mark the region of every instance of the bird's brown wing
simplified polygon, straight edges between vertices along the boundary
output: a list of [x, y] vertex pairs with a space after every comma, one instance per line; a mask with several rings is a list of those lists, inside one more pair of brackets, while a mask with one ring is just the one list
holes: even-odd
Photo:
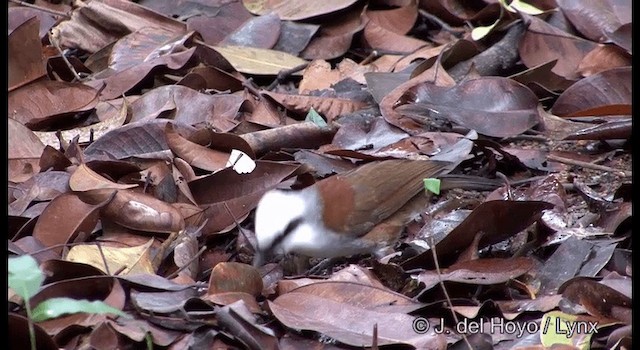
[[337, 232], [355, 236], [362, 236], [383, 220], [396, 212], [423, 189], [423, 178], [433, 177], [441, 174], [449, 163], [444, 162], [425, 160], [386, 160], [366, 164], [351, 171], [323, 180], [318, 183], [325, 207], [323, 217], [327, 227]]

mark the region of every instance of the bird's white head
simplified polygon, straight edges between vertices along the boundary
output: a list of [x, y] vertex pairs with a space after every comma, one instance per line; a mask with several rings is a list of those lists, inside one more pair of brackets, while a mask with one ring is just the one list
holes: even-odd
[[288, 252], [287, 246], [283, 244], [289, 234], [303, 224], [308, 207], [308, 200], [302, 191], [271, 190], [262, 197], [257, 206], [255, 217], [255, 229], [257, 244], [257, 250], [254, 259], [254, 265], [259, 266], [273, 254], [283, 254]]

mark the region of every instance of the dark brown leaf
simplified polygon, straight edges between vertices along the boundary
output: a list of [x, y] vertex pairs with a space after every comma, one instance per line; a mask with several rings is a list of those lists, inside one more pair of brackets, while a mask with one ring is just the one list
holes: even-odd
[[555, 114], [562, 117], [596, 115], [630, 114], [631, 110], [631, 66], [611, 69], [580, 80], [567, 89], [558, 99], [555, 103], [551, 111]]
[[412, 87], [400, 99], [401, 106], [395, 109], [401, 113], [415, 115], [420, 119], [442, 118], [476, 131], [481, 134], [497, 137], [515, 136], [529, 129], [540, 121], [537, 108], [538, 99], [527, 87], [510, 79], [498, 77], [488, 77], [464, 81], [451, 88], [445, 88], [427, 83]]
[[[8, 51], [9, 55], [8, 78], [9, 79], [8, 86], [10, 92], [39, 78], [46, 74], [45, 66], [43, 60], [43, 54], [38, 33], [40, 22], [38, 17], [33, 17], [16, 28], [8, 37]], [[14, 12], [9, 11], [9, 17]]]

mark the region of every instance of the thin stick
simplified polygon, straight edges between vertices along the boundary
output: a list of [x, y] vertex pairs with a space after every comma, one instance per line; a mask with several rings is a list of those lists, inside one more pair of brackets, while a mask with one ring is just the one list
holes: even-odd
[[170, 279], [177, 277], [179, 273], [189, 266], [191, 263], [197, 259], [203, 254], [207, 247], [204, 245], [193, 257], [189, 259], [189, 261], [182, 266], [176, 271], [165, 278]]
[[265, 89], [270, 91], [270, 90], [274, 89], [277, 85], [285, 80], [291, 75], [300, 71], [307, 68], [310, 64], [307, 62], [291, 68], [289, 69], [284, 69], [280, 71], [277, 75], [275, 80]]
[[68, 68], [73, 74], [76, 80], [78, 81], [82, 81], [82, 79], [77, 72], [73, 66], [67, 58], [59, 45], [58, 40], [54, 38], [52, 34], [49, 34], [49, 40], [54, 46], [57, 49]]
[[[430, 246], [432, 253], [440, 285], [442, 289], [448, 304], [451, 310], [454, 321], [456, 324], [460, 324], [459, 320], [453, 308], [453, 305], [446, 289], [444, 285], [444, 281], [442, 279], [435, 246], [436, 245], [432, 235], [430, 238]], [[461, 334], [461, 335], [467, 345], [469, 349], [475, 348], [472, 346], [464, 333]]]
[[548, 160], [549, 160], [571, 165], [579, 166], [585, 168], [602, 171], [615, 173], [622, 176], [627, 177], [631, 177], [633, 172], [613, 168], [611, 167], [580, 161], [571, 159], [557, 156], [550, 154], [546, 156]]
[[111, 276], [111, 274], [109, 270], [109, 266], [108, 266], [106, 257], [105, 256], [101, 245], [99, 241], [95, 241], [95, 243], [97, 246], [104, 265], [106, 274]]
[[459, 29], [451, 27], [450, 25], [439, 18], [438, 17], [431, 14], [424, 10], [420, 9], [418, 10], [419, 14], [424, 17], [431, 21], [436, 23], [444, 30], [453, 34], [458, 35], [462, 34], [466, 31], [463, 29]]
[[32, 8], [45, 12], [58, 16], [68, 18], [72, 17], [68, 14], [63, 12], [53, 10], [40, 6], [17, 0], [9, 0], [12, 2], [20, 5], [23, 6]]
[[[234, 221], [240, 232], [244, 237], [247, 242], [251, 245], [251, 241], [249, 240], [247, 235], [244, 230], [241, 226], [237, 219], [232, 212], [228, 206], [226, 202], [224, 202], [224, 205], [227, 211]], [[252, 245], [252, 249], [254, 250], [254, 253], [257, 252], [257, 247], [253, 247]]]

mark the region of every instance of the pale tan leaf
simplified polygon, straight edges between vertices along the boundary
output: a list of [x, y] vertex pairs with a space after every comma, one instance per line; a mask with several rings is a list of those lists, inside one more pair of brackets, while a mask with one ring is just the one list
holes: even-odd
[[153, 266], [150, 253], [150, 249], [154, 240], [152, 237], [146, 244], [139, 246], [127, 248], [121, 248], [105, 246], [98, 247], [96, 244], [77, 245], [71, 248], [68, 253], [65, 260], [75, 262], [84, 263], [95, 267], [107, 273], [104, 262], [106, 260], [109, 272], [113, 273], [124, 268], [118, 275], [139, 274], [155, 274], [156, 267]]
[[[235, 46], [216, 46], [212, 47], [228, 60], [237, 71], [247, 74], [276, 75], [282, 70], [290, 69], [303, 64], [307, 64], [307, 61], [284, 52], [274, 50]], [[295, 76], [301, 73], [294, 73]]]

